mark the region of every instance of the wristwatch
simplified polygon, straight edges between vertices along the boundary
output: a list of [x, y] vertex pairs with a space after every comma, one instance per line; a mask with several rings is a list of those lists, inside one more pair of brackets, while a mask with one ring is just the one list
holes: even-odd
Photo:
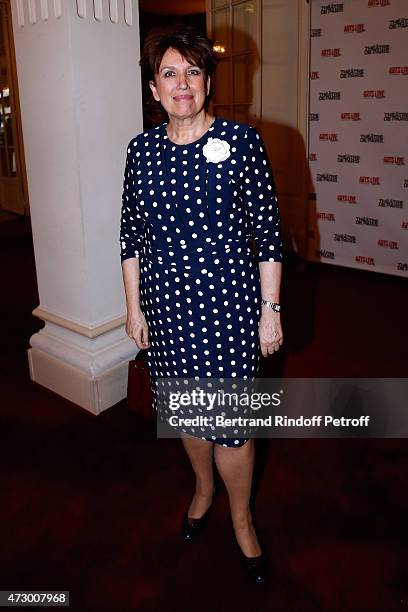
[[281, 306], [279, 303], [275, 303], [264, 299], [261, 299], [262, 306], [263, 305], [264, 305], [270, 308], [276, 312], [280, 312], [281, 310]]

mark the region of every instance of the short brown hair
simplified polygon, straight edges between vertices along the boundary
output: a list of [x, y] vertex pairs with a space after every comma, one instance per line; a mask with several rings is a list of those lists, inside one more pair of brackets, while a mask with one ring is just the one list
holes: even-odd
[[[204, 79], [213, 76], [218, 62], [218, 59], [213, 49], [213, 43], [206, 35], [202, 33], [195, 27], [183, 25], [184, 26], [170, 26], [166, 28], [155, 28], [150, 31], [145, 40], [141, 57], [139, 64], [141, 68], [143, 80], [147, 83], [150, 81], [155, 81], [155, 76], [158, 72], [163, 57], [166, 51], [170, 48], [176, 49], [189, 63], [198, 67], [204, 71]], [[205, 108], [208, 109], [208, 105], [210, 100], [214, 94], [214, 86], [213, 79], [210, 78], [210, 90], [205, 102]]]

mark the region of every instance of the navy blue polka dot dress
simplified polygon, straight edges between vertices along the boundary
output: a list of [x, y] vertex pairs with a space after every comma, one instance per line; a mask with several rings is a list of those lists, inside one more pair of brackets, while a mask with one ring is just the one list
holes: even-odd
[[[139, 258], [141, 307], [147, 321], [150, 344], [148, 358], [155, 409], [157, 407], [157, 378], [196, 378], [213, 377], [251, 379], [258, 373], [260, 353], [258, 330], [261, 294], [258, 261], [282, 262], [282, 250], [278, 201], [272, 172], [261, 137], [256, 129], [248, 125], [217, 117], [208, 131], [197, 141], [187, 144], [175, 144], [168, 139], [165, 123], [133, 138], [128, 145], [122, 202], [120, 237], [121, 243], [121, 261], [134, 257]], [[182, 427], [182, 431], [193, 436], [208, 439], [225, 446], [241, 447], [249, 438], [204, 437], [198, 427]], [[251, 235], [254, 240], [257, 253], [251, 247]]]

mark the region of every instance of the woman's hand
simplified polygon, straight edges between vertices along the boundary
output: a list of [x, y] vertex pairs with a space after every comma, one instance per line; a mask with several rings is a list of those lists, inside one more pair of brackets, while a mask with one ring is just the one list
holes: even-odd
[[150, 344], [148, 336], [148, 329], [147, 325], [146, 320], [142, 311], [139, 309], [135, 311], [128, 311], [127, 317], [126, 328], [126, 332], [128, 336], [134, 340], [136, 344], [139, 349], [145, 349], [150, 347]]
[[265, 358], [279, 349], [283, 342], [283, 336], [280, 317], [280, 313], [276, 312], [271, 309], [266, 307], [262, 307], [262, 312], [259, 324], [259, 335], [262, 354]]

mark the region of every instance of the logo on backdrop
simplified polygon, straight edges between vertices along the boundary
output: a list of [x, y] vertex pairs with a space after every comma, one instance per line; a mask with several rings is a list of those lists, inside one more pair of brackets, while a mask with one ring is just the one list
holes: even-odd
[[361, 78], [365, 76], [365, 72], [363, 68], [352, 68], [348, 69], [342, 69], [340, 72], [340, 78]]
[[363, 264], [375, 266], [375, 262], [374, 257], [368, 256], [356, 256], [355, 259], [356, 262]]
[[322, 174], [317, 174], [316, 180], [319, 182], [337, 182], [338, 180], [338, 175], [328, 174], [329, 173], [324, 173]]
[[323, 133], [319, 134], [319, 140], [323, 141], [336, 142], [338, 141], [338, 134], [336, 133]]
[[359, 181], [360, 184], [364, 184], [378, 186], [380, 185], [380, 177], [376, 176], [372, 177], [366, 176], [360, 176]]
[[368, 0], [368, 7], [381, 7], [390, 6], [391, 4], [391, 0]]
[[350, 24], [344, 26], [344, 32], [347, 33], [361, 33], [366, 31], [365, 24]]
[[408, 112], [385, 112], [384, 115], [384, 121], [408, 121]]
[[390, 51], [390, 45], [386, 44], [383, 45], [379, 44], [373, 44], [375, 45], [365, 46], [364, 53], [365, 55], [372, 54], [382, 54], [389, 53]]
[[319, 95], [319, 100], [341, 100], [341, 92], [339, 91], [326, 91], [324, 92], [320, 92]]
[[338, 13], [343, 12], [344, 8], [343, 9], [343, 4], [337, 3], [339, 4], [330, 4], [325, 6], [321, 6], [321, 13], [322, 15], [332, 13]]
[[401, 209], [405, 206], [403, 200], [387, 199], [380, 198], [378, 204], [378, 206], [383, 207], [397, 208]]
[[399, 19], [394, 19], [390, 20], [389, 25], [389, 29], [407, 28], [408, 26], [408, 18], [397, 18]]
[[367, 143], [383, 143], [384, 141], [384, 135], [380, 134], [374, 134], [371, 133], [367, 134], [361, 134], [360, 137], [360, 142]]
[[338, 194], [337, 199], [340, 202], [345, 202], [353, 204], [355, 204], [357, 203], [357, 199], [355, 195], [350, 195]]
[[365, 90], [363, 93], [363, 97], [366, 98], [370, 98], [383, 99], [386, 97], [385, 94], [385, 90]]
[[396, 75], [408, 75], [408, 66], [394, 66], [389, 68], [389, 74]]
[[315, 252], [316, 256], [319, 258], [334, 260], [335, 258], [335, 253], [332, 251], [330, 251], [322, 249], [317, 249]]
[[401, 166], [405, 165], [405, 157], [399, 156], [384, 156], [383, 160], [385, 164], [389, 164], [394, 165]]
[[378, 242], [378, 246], [385, 248], [396, 250], [400, 249], [397, 241], [392, 241], [384, 239], [379, 239]]
[[334, 240], [337, 241], [350, 243], [354, 243], [355, 244], [357, 240], [355, 235], [346, 234], [342, 233], [335, 233], [334, 236]]
[[335, 217], [334, 213], [322, 212], [322, 211], [317, 213], [317, 219], [321, 219], [321, 220], [333, 222], [335, 221]]
[[337, 162], [340, 163], [348, 163], [359, 164], [360, 162], [360, 156], [358, 155], [344, 154], [339, 154], [337, 157]]
[[356, 219], [355, 223], [359, 225], [364, 225], [369, 226], [378, 227], [379, 223], [379, 220], [375, 218], [357, 216]]
[[361, 117], [359, 112], [344, 112], [346, 113], [341, 113], [341, 120], [346, 120], [357, 121], [361, 120]]
[[321, 52], [322, 57], [337, 57], [341, 56], [341, 49], [339, 48], [335, 48], [331, 49], [323, 49]]

